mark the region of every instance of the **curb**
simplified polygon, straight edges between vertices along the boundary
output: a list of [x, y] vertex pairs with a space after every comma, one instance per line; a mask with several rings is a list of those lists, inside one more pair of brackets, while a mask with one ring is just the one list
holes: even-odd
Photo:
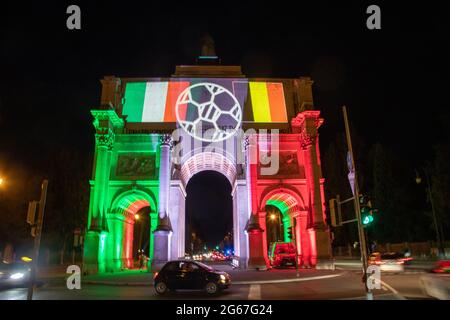
[[[293, 282], [297, 282], [317, 280], [333, 278], [343, 275], [345, 273], [340, 273], [338, 274], [319, 276], [300, 278], [285, 279], [271, 280], [265, 280], [243, 281], [232, 281], [231, 285], [241, 285], [264, 284], [287, 283]], [[102, 281], [84, 281], [82, 280], [81, 284], [94, 285], [120, 286], [153, 286], [153, 282], [124, 282]]]

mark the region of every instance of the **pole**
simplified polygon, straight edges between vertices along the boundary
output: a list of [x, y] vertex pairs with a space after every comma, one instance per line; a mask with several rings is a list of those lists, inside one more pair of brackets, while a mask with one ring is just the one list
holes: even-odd
[[351, 157], [351, 161], [352, 167], [354, 171], [354, 204], [355, 212], [358, 222], [358, 232], [360, 247], [363, 270], [363, 280], [366, 292], [367, 300], [373, 300], [373, 295], [371, 291], [367, 285], [367, 267], [368, 259], [366, 241], [363, 228], [360, 209], [359, 198], [359, 190], [357, 174], [355, 164], [350, 131], [349, 126], [347, 115], [346, 107], [342, 106], [343, 112], [348, 149]]
[[30, 278], [27, 297], [27, 300], [32, 300], [36, 277], [38, 264], [40, 246], [42, 230], [44, 214], [46, 202], [48, 184], [48, 180], [44, 180], [42, 184], [41, 197], [40, 196], [39, 206], [38, 219], [36, 228], [36, 232], [34, 244], [32, 265]]
[[431, 186], [427, 169], [425, 167], [424, 169], [425, 176], [427, 183], [427, 189], [431, 205], [433, 218], [434, 226], [436, 231], [437, 245], [438, 243], [439, 258], [444, 259], [445, 257], [445, 249], [443, 243], [442, 238], [438, 224], [437, 217], [434, 204], [433, 198], [431, 190]]

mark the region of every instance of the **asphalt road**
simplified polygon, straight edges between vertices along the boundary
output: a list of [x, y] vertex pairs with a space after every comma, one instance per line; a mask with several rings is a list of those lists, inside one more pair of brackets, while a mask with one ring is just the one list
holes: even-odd
[[[179, 291], [161, 296], [156, 295], [152, 287], [136, 286], [82, 285], [81, 290], [68, 290], [63, 283], [47, 283], [35, 291], [34, 300], [90, 300], [95, 299], [120, 300], [137, 299], [141, 300], [178, 299], [184, 300], [195, 299], [250, 300], [268, 299], [273, 300], [300, 300], [323, 299], [364, 299], [364, 289], [359, 271], [339, 271], [339, 276], [332, 278], [292, 282], [285, 282], [265, 284], [234, 285], [212, 298], [205, 293], [197, 291]], [[402, 273], [404, 274], [382, 275], [383, 286], [381, 290], [375, 290], [375, 299], [431, 299], [422, 292], [419, 282], [420, 273]], [[11, 300], [26, 299], [27, 292], [26, 288], [0, 290], [0, 300]]]

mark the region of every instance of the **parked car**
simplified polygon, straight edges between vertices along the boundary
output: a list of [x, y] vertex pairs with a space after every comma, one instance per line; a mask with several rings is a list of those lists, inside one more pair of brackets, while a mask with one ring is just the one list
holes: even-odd
[[30, 264], [23, 262], [18, 262], [6, 263], [0, 262], [0, 286], [9, 287], [18, 287], [25, 286], [28, 282], [30, 278], [31, 271]]
[[373, 252], [369, 257], [369, 262], [368, 260], [369, 265], [375, 265], [379, 266], [381, 271], [394, 272], [400, 272], [404, 271], [404, 266], [405, 262], [404, 259], [404, 255], [397, 253], [393, 252], [387, 253]]
[[218, 271], [207, 265], [197, 261], [178, 260], [167, 262], [159, 272], [154, 275], [154, 285], [155, 291], [159, 294], [165, 294], [169, 290], [174, 291], [179, 289], [196, 290], [204, 290], [209, 294], [215, 294], [220, 291], [228, 288], [231, 284], [231, 278], [226, 272]]
[[269, 260], [272, 267], [276, 267], [295, 266], [296, 252], [295, 248], [293, 244], [289, 242], [275, 242], [271, 244], [269, 252]]

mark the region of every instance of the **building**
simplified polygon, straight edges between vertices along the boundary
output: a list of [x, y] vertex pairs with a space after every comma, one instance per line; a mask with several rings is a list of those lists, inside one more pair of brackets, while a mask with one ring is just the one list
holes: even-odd
[[157, 269], [167, 260], [185, 257], [185, 210], [186, 186], [192, 176], [205, 170], [215, 170], [226, 176], [232, 187], [234, 249], [241, 268], [268, 269], [265, 205], [276, 206], [282, 214], [285, 241], [289, 241], [286, 228], [293, 226], [300, 264], [314, 266], [331, 258], [330, 232], [325, 222], [324, 181], [321, 170], [318, 131], [323, 121], [319, 111], [314, 109], [312, 94], [312, 80], [307, 77], [291, 79], [251, 79], [244, 76], [239, 66], [218, 65], [216, 56], [204, 56], [199, 59], [208, 62], [190, 66], [177, 66], [172, 77], [139, 79], [108, 76], [101, 80], [102, 86], [101, 104], [92, 111], [96, 140], [88, 222], [84, 251], [84, 273], [119, 271], [133, 266], [133, 238], [136, 213], [149, 206], [150, 259], [151, 267]]

